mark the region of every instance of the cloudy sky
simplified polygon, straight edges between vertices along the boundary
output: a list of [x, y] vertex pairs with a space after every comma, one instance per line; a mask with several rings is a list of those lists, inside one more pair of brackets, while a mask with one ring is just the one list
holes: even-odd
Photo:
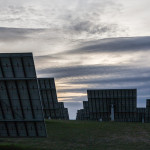
[[150, 0], [67, 0], [0, 0], [0, 52], [33, 52], [34, 55], [37, 72], [38, 77], [55, 77], [55, 78], [59, 101], [65, 102], [65, 106], [69, 108], [70, 118], [75, 119], [77, 109], [82, 108], [82, 101], [87, 100], [86, 89], [121, 88], [137, 88], [138, 92], [138, 107], [145, 107], [145, 100], [150, 97], [150, 8], [149, 10]]

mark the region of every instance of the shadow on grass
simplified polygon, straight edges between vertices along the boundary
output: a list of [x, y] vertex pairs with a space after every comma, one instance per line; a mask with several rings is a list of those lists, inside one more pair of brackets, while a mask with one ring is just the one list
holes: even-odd
[[0, 150], [33, 150], [31, 148], [20, 145], [16, 144], [0, 144]]

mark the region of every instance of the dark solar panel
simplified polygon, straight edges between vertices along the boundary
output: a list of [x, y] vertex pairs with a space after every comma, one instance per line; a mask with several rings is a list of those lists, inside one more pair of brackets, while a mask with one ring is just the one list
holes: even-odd
[[17, 53], [19, 54], [0, 54], [0, 137], [19, 137], [17, 136], [26, 137], [45, 137], [46, 135], [46, 130], [43, 115], [42, 107], [41, 103], [39, 90], [38, 86], [37, 81], [33, 57], [31, 53], [25, 53], [21, 54]]
[[44, 116], [45, 118], [58, 119], [64, 119], [68, 120], [69, 119], [68, 110], [69, 109], [64, 108], [64, 103], [62, 102], [58, 102], [56, 90], [54, 78], [38, 78], [42, 100], [43, 108], [44, 112]]

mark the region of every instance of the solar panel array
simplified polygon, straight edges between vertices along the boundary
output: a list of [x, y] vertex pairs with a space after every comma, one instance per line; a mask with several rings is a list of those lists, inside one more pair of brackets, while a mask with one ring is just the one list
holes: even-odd
[[[137, 102], [137, 93], [136, 89], [111, 89], [107, 90], [89, 90], [87, 91], [88, 97], [88, 101], [84, 101], [83, 103], [84, 109], [78, 110], [77, 113], [77, 120], [96, 120], [101, 121], [99, 120], [106, 121], [110, 121], [111, 119], [111, 107], [113, 104], [114, 114], [114, 121], [123, 122], [141, 122], [143, 119], [145, 122], [149, 122], [150, 115], [149, 114], [149, 109], [147, 108], [136, 108]], [[147, 107], [149, 103], [149, 101], [148, 100], [147, 103]]]
[[20, 54], [15, 53], [17, 54], [0, 54], [0, 137], [45, 137], [46, 135], [46, 130], [43, 116], [43, 112], [41, 102], [40, 96], [39, 89], [37, 82], [36, 74], [34, 64], [33, 57], [31, 53], [26, 53]]
[[146, 115], [145, 113], [146, 122], [150, 122], [150, 99], [147, 99], [146, 106]]
[[38, 78], [38, 83], [39, 81], [41, 95], [43, 108], [44, 112], [44, 117], [47, 118], [56, 119], [60, 119], [69, 120], [68, 109], [66, 108], [64, 108], [64, 103], [62, 102], [58, 102], [56, 90], [54, 78]]
[[63, 102], [59, 102], [59, 107], [60, 115], [60, 119], [69, 120], [69, 118], [68, 109], [64, 107], [64, 103]]

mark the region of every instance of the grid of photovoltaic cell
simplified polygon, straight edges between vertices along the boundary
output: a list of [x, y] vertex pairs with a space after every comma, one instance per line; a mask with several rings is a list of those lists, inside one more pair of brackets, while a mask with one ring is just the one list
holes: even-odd
[[11, 54], [7, 53], [5, 54], [0, 54], [0, 137], [45, 137], [46, 135], [46, 130], [43, 116], [43, 112], [40, 97], [39, 89], [36, 76], [34, 64], [33, 57], [31, 53], [23, 53]]
[[67, 120], [69, 119], [68, 110], [67, 108], [64, 108], [64, 103], [62, 102], [58, 102], [56, 90], [54, 78], [38, 78], [38, 80], [40, 88], [41, 95], [43, 108], [44, 113], [44, 117], [46, 118], [57, 119], [62, 119]]
[[149, 100], [147, 100], [147, 107], [145, 108], [136, 108], [137, 102], [137, 93], [136, 89], [108, 89], [104, 90], [89, 90], [87, 91], [88, 97], [88, 101], [84, 101], [83, 103], [84, 109], [78, 110], [77, 113], [77, 120], [95, 120], [110, 121], [111, 119], [111, 107], [113, 103], [114, 109], [114, 121], [125, 122], [142, 122], [143, 119], [145, 123], [146, 122], [150, 122], [149, 119], [150, 119], [149, 110]]

